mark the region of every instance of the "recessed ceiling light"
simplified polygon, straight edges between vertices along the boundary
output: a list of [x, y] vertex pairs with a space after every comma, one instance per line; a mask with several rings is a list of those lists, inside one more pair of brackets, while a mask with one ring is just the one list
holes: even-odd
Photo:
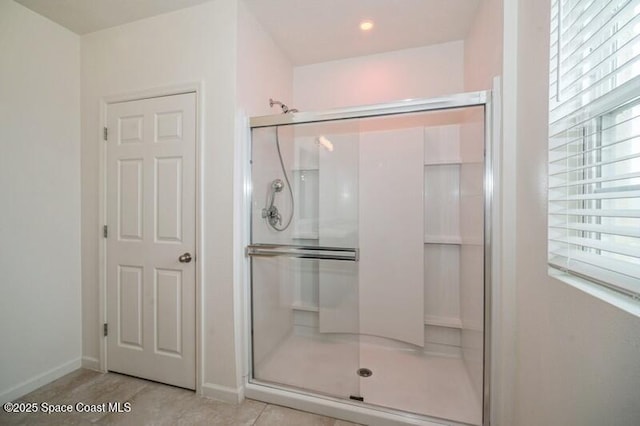
[[373, 22], [369, 20], [365, 20], [360, 23], [360, 29], [363, 31], [370, 31], [373, 27], [374, 26]]

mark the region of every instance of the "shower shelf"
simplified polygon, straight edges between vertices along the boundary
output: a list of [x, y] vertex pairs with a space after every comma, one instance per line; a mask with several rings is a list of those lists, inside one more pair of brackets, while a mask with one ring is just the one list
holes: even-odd
[[424, 240], [424, 244], [440, 244], [461, 245], [463, 240], [458, 236], [445, 236], [425, 235]]
[[461, 242], [462, 245], [469, 245], [480, 246], [484, 245], [484, 241], [481, 239], [466, 239]]
[[291, 168], [291, 171], [294, 172], [308, 172], [319, 171], [319, 167], [315, 166], [317, 167], [295, 167]]
[[484, 163], [482, 159], [464, 159], [466, 160], [458, 159], [446, 159], [442, 160], [425, 161], [424, 167], [435, 166], [458, 165], [483, 165]]
[[463, 239], [459, 237], [455, 236], [441, 236], [425, 235], [424, 244], [431, 244], [454, 245], [470, 245], [479, 246], [484, 245], [484, 241], [481, 239]]
[[312, 312], [319, 312], [319, 307], [317, 306], [305, 304], [298, 303], [294, 303], [292, 306], [293, 311], [294, 310]]
[[425, 161], [424, 165], [427, 166], [432, 166], [451, 165], [459, 165], [464, 163], [461, 159], [444, 159], [442, 160]]
[[424, 321], [425, 325], [437, 326], [460, 329], [462, 328], [462, 324], [460, 318], [450, 317], [444, 317], [429, 315], [425, 315]]

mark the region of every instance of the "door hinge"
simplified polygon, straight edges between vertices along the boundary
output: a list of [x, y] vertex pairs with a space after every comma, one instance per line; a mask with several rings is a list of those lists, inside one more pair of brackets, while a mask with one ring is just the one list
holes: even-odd
[[103, 325], [103, 336], [108, 336], [108, 325], [109, 324], [105, 323]]
[[108, 139], [108, 129], [109, 128], [105, 127], [103, 129], [103, 138], [106, 142]]
[[105, 225], [103, 227], [103, 237], [106, 238], [108, 237], [108, 227], [109, 226]]

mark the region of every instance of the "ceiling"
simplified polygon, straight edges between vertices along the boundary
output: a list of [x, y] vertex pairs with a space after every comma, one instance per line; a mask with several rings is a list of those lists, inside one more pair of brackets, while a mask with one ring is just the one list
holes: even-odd
[[[473, 19], [480, 0], [244, 0], [257, 19], [295, 66], [378, 53], [463, 39], [466, 35]], [[210, 0], [16, 0], [17, 2], [79, 34], [84, 34], [203, 3]], [[374, 28], [366, 33], [359, 30], [359, 23], [366, 19], [374, 21]]]
[[[472, 22], [480, 0], [244, 0], [247, 5], [295, 66], [403, 49], [464, 39]], [[359, 23], [366, 19], [374, 21], [374, 28], [366, 33], [359, 30]]]
[[203, 3], [210, 0], [14, 0], [37, 13], [42, 15], [80, 35], [154, 16]]

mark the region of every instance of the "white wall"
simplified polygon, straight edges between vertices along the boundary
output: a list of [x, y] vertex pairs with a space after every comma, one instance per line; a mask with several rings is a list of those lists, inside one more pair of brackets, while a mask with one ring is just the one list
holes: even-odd
[[501, 74], [502, 68], [503, 44], [503, 0], [481, 0], [474, 21], [464, 41], [464, 60], [465, 64], [464, 81], [465, 91], [486, 90], [491, 88], [493, 77]]
[[426, 98], [463, 92], [463, 54], [464, 48], [462, 40], [435, 45], [402, 50], [297, 67], [294, 70], [294, 106], [301, 111], [318, 110], [400, 100], [410, 98]]
[[75, 34], [10, 0], [0, 0], [0, 183], [0, 197], [2, 204], [0, 211], [0, 342], [0, 403], [16, 398], [78, 367], [81, 353], [80, 302], [80, 112], [80, 41]]
[[509, 90], [517, 90], [517, 159], [516, 163], [517, 205], [516, 275], [517, 295], [517, 362], [515, 416], [511, 424], [522, 426], [534, 425], [631, 426], [640, 424], [640, 319], [555, 279], [548, 278], [546, 263], [546, 180], [549, 2], [519, 1], [517, 12], [505, 16], [505, 21], [518, 20], [517, 32], [505, 32], [505, 39], [517, 40], [517, 57], [505, 56], [505, 62], [517, 60], [516, 87]]
[[276, 107], [272, 109], [269, 105], [269, 98], [280, 101], [290, 106], [293, 100], [293, 68], [289, 60], [286, 56], [274, 42], [242, 0], [238, 1], [237, 44], [237, 97], [239, 105], [247, 116], [255, 116], [281, 113], [280, 108]]
[[200, 110], [199, 121], [204, 134], [201, 142], [202, 184], [202, 249], [198, 254], [201, 273], [203, 323], [201, 348], [203, 392], [208, 395], [228, 400], [237, 400], [240, 395], [241, 358], [238, 345], [239, 315], [234, 284], [234, 257], [243, 253], [234, 236], [234, 152], [236, 109], [236, 36], [237, 2], [233, 0], [215, 0], [201, 5], [82, 36], [82, 151], [83, 349], [85, 365], [95, 365], [99, 357], [100, 325], [98, 298], [98, 245], [102, 243], [99, 233], [102, 224], [98, 222], [99, 148], [103, 142], [99, 140], [99, 102], [101, 97], [200, 81], [204, 88], [203, 105], [199, 105]]

